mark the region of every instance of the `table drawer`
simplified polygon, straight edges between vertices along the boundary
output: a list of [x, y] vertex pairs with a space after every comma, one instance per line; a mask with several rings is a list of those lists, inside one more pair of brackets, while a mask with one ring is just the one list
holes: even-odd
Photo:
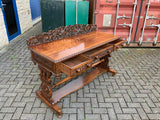
[[105, 56], [105, 55], [110, 54], [113, 50], [113, 45], [107, 45], [109, 44], [102, 46], [89, 51], [84, 53], [84, 55], [85, 55], [90, 58], [94, 59], [98, 59]]
[[91, 67], [92, 63], [92, 62], [93, 61], [84, 55], [82, 54], [77, 56], [73, 58], [72, 58], [60, 63], [60, 67], [61, 71], [69, 76], [73, 76], [77, 74], [78, 73], [82, 72], [83, 71], [87, 68]]
[[108, 43], [112, 45], [113, 45], [113, 49], [114, 51], [122, 47], [123, 47], [124, 41], [125, 40], [122, 40], [118, 39], [120, 40], [115, 40], [115, 41]]

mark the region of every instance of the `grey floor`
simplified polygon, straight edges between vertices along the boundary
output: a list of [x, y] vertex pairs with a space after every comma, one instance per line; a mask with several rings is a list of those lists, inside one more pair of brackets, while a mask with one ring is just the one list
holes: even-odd
[[111, 59], [110, 66], [117, 71], [117, 76], [113, 78], [111, 74], [105, 73], [101, 75], [94, 79], [94, 81], [87, 85], [83, 88], [67, 96], [61, 100], [59, 104], [63, 109], [63, 117], [60, 119], [57, 118], [55, 113], [48, 107], [38, 98], [36, 96], [35, 91], [39, 89], [40, 84], [39, 75], [39, 71], [35, 65], [34, 66], [30, 58], [30, 53], [28, 49], [25, 41], [29, 36], [41, 33], [41, 22], [25, 33], [21, 36], [17, 38], [4, 48], [0, 50], [0, 119], [7, 120], [13, 119], [42, 120], [86, 120], [128, 120], [126, 119], [133, 120], [152, 120], [150, 119], [156, 120], [160, 119], [160, 49], [142, 49], [124, 48], [117, 51], [113, 53]]

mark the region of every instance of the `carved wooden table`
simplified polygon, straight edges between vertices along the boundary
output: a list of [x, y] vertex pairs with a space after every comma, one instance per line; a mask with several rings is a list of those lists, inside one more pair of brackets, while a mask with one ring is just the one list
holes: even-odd
[[[60, 117], [62, 113], [61, 108], [57, 104], [58, 101], [65, 96], [81, 88], [85, 85], [89, 83], [97, 76], [105, 72], [109, 72], [114, 75], [117, 73], [113, 70], [109, 68], [109, 61], [110, 53], [118, 49], [123, 46], [124, 41], [120, 40], [120, 36], [116, 36], [96, 31], [96, 25], [71, 25], [73, 26], [61, 27], [56, 29], [33, 37], [30, 37], [27, 41], [28, 48], [31, 50], [31, 54], [32, 60], [36, 65], [37, 62], [40, 73], [40, 78], [42, 82], [40, 88], [36, 93], [39, 98], [43, 101], [52, 109], [57, 113], [58, 117]], [[94, 67], [94, 69], [90, 72], [82, 76], [82, 75], [55, 91], [54, 90], [55, 87], [77, 76]], [[53, 73], [58, 80], [61, 73], [66, 73], [67, 77], [53, 84], [52, 83], [50, 78]]]

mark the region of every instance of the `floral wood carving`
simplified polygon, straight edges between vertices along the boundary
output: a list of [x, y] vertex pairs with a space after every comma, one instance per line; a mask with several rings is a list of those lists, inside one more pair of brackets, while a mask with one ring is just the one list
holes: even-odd
[[41, 92], [44, 98], [45, 97], [47, 101], [48, 99], [48, 102], [53, 103], [54, 101], [52, 99], [52, 92], [51, 85], [52, 87], [50, 78], [52, 74], [52, 73], [48, 71], [44, 68], [40, 66], [38, 66], [40, 71], [40, 78], [42, 82], [41, 85]]
[[56, 40], [65, 38], [70, 37], [77, 35], [83, 34], [91, 32], [96, 31], [97, 26], [94, 24], [89, 24], [85, 25], [81, 24], [76, 24], [74, 25], [64, 26], [54, 29], [56, 30], [51, 30], [46, 33], [45, 31], [44, 33], [34, 36], [30, 37], [28, 41], [27, 39], [27, 43], [28, 47], [35, 46], [41, 44], [50, 42]]

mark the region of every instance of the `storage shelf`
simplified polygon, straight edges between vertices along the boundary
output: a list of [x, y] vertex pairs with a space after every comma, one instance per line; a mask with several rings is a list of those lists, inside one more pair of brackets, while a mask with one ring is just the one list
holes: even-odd
[[94, 81], [94, 78], [103, 73], [107, 71], [108, 70], [98, 67], [94, 69], [90, 72], [85, 74], [86, 75], [80, 76], [76, 79], [72, 81], [66, 85], [54, 92], [53, 91], [52, 98], [55, 104], [56, 103], [59, 101], [60, 101], [60, 99], [71, 93], [76, 91], [92, 81], [93, 79]]

